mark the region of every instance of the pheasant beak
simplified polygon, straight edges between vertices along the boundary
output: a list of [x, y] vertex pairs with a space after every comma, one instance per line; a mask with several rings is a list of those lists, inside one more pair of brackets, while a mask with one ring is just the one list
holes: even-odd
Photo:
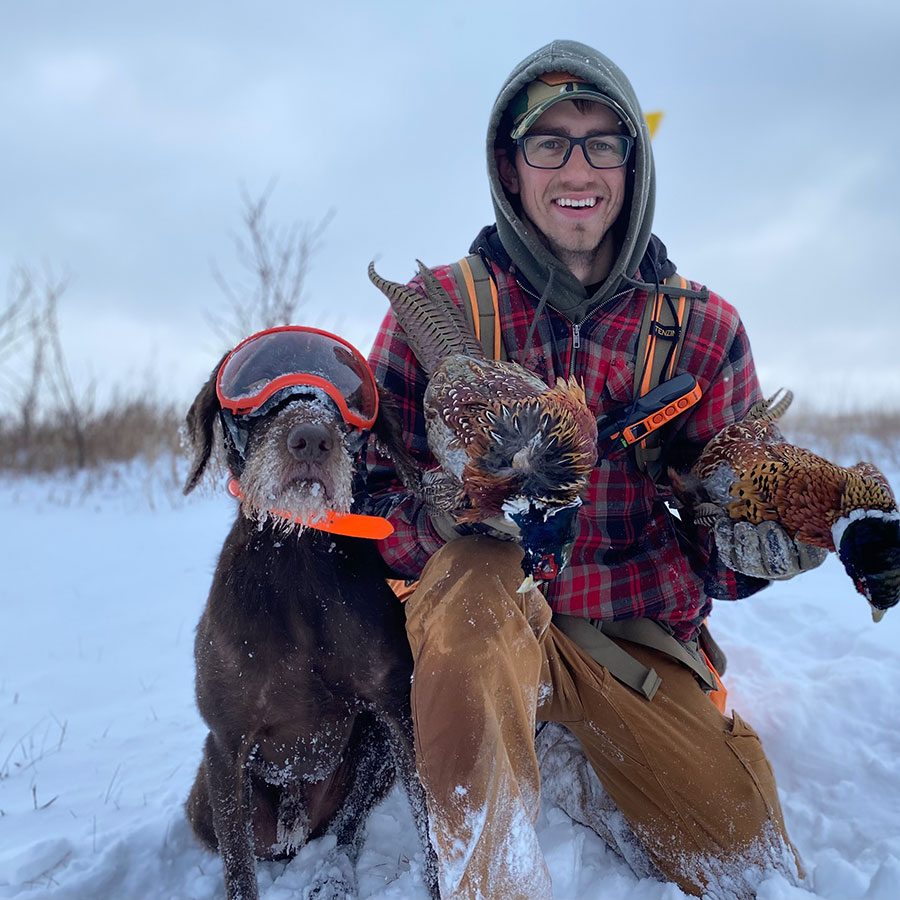
[[875, 607], [870, 604], [872, 617], [874, 623], [880, 622], [884, 615], [886, 611], [885, 609], [880, 609]]
[[534, 575], [529, 574], [524, 579], [518, 588], [516, 592], [520, 594], [524, 594], [529, 592], [537, 586], [537, 582], [533, 576]]

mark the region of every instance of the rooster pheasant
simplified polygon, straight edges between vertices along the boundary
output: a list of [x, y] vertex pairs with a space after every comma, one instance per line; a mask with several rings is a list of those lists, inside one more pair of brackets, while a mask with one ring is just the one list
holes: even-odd
[[837, 553], [858, 592], [869, 601], [875, 622], [900, 599], [900, 517], [894, 495], [884, 475], [871, 463], [861, 462], [845, 469], [809, 451], [786, 442], [775, 424], [789, 406], [793, 395], [788, 391], [755, 405], [744, 420], [726, 427], [707, 445], [687, 476], [669, 471], [677, 497], [693, 510], [695, 521], [710, 526], [716, 517], [726, 514], [733, 519], [757, 524], [768, 520], [777, 522], [796, 540]]
[[440, 477], [431, 480], [430, 506], [451, 513], [458, 523], [477, 523], [501, 516], [518, 526], [525, 576], [520, 591], [533, 587], [536, 581], [553, 579], [570, 559], [575, 533], [575, 521], [584, 488], [597, 458], [597, 428], [595, 418], [586, 405], [584, 391], [575, 379], [558, 379], [552, 388], [537, 376], [514, 362], [488, 359], [457, 306], [432, 271], [419, 262], [419, 271], [427, 296], [405, 285], [384, 280], [369, 266], [369, 278], [387, 296], [410, 347], [429, 378], [424, 397], [424, 411], [429, 448], [441, 467]]

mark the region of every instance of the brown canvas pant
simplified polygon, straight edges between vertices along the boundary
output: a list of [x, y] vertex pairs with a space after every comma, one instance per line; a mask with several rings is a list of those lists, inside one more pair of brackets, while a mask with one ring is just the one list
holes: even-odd
[[731, 897], [753, 896], [746, 877], [769, 866], [794, 875], [792, 850], [786, 836], [773, 774], [756, 733], [737, 715], [726, 719], [710, 702], [689, 670], [662, 653], [625, 642], [619, 644], [660, 675], [663, 681], [652, 702], [622, 684], [551, 624], [551, 610], [539, 592], [515, 593], [522, 578], [519, 547], [486, 537], [467, 537], [449, 543], [431, 558], [407, 607], [407, 628], [415, 662], [412, 696], [418, 771], [425, 787], [433, 835], [440, 863], [442, 897], [538, 900], [551, 897], [550, 879], [533, 827], [540, 806], [540, 782], [534, 742], [536, 720], [561, 722], [576, 736], [602, 784], [656, 868], [687, 893]]

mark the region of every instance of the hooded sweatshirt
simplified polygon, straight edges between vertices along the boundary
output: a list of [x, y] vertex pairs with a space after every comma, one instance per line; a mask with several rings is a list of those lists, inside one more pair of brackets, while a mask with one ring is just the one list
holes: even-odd
[[[655, 197], [655, 178], [650, 135], [643, 113], [628, 79], [614, 63], [598, 51], [574, 41], [559, 40], [548, 44], [525, 59], [515, 68], [501, 89], [492, 109], [487, 135], [488, 173], [499, 238], [513, 263], [538, 295], [546, 298], [546, 302], [572, 322], [579, 323], [595, 308], [629, 285], [631, 276], [637, 272], [650, 241]], [[628, 188], [617, 226], [619, 237], [617, 254], [606, 279], [590, 296], [579, 280], [552, 254], [530, 223], [520, 217], [501, 183], [495, 155], [498, 135], [507, 107], [522, 89], [541, 75], [550, 72], [568, 72], [591, 83], [614, 104], [628, 133], [636, 139], [628, 165]]]

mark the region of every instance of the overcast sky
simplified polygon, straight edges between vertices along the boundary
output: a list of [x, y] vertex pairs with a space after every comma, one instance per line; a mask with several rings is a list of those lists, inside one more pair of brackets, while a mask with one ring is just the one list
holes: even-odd
[[382, 275], [402, 281], [411, 276], [417, 256], [433, 266], [462, 257], [480, 227], [492, 220], [483, 149], [488, 114], [500, 85], [519, 60], [553, 38], [574, 38], [604, 51], [628, 73], [644, 108], [666, 113], [654, 145], [659, 180], [654, 228], [684, 276], [706, 283], [738, 307], [747, 325], [765, 391], [791, 385], [802, 399], [822, 405], [895, 397], [900, 389], [896, 267], [900, 242], [900, 5], [894, 0], [759, 0], [750, 4], [717, 0], [430, 2], [265, 2], [53, 2], [0, 0], [0, 275], [19, 262], [72, 274], [60, 308], [63, 341], [77, 379], [128, 390], [149, 386], [188, 402], [225, 348], [203, 314], [224, 301], [211, 273], [214, 263], [230, 278], [239, 275], [231, 237], [240, 228], [241, 188], [258, 197], [275, 177], [269, 212], [274, 224], [313, 223], [334, 212], [313, 260], [301, 322], [337, 331], [367, 352], [387, 303], [366, 279], [366, 263], [376, 257]]

